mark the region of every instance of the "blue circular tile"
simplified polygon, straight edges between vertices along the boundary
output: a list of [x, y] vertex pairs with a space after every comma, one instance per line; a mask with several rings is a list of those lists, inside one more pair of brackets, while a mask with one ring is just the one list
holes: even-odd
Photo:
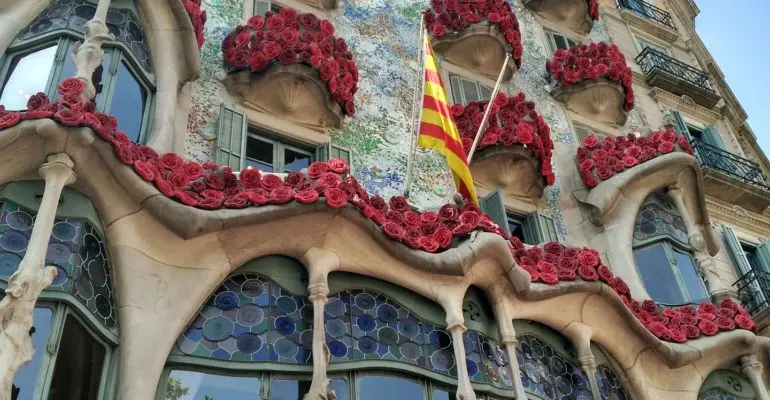
[[358, 348], [362, 353], [366, 354], [370, 354], [376, 352], [378, 346], [376, 341], [370, 337], [364, 336], [359, 339], [357, 344]]
[[216, 295], [214, 301], [215, 306], [223, 310], [230, 310], [238, 306], [239, 302], [238, 294], [228, 291], [224, 291]]
[[21, 262], [22, 258], [16, 254], [10, 253], [0, 253], [0, 276], [4, 276], [8, 277], [12, 275], [18, 268]]
[[99, 294], [95, 296], [94, 302], [96, 310], [100, 317], [104, 319], [109, 319], [112, 315], [112, 305], [109, 298], [103, 295]]
[[77, 228], [70, 223], [62, 221], [55, 224], [52, 231], [53, 236], [57, 239], [63, 241], [74, 241], [77, 235]]
[[422, 354], [422, 347], [413, 342], [405, 342], [399, 346], [399, 350], [404, 357], [411, 360], [417, 360]]
[[72, 254], [72, 250], [65, 244], [60, 242], [51, 242], [48, 246], [46, 254], [46, 259], [58, 264], [63, 264], [69, 262], [70, 258]]
[[4, 249], [9, 251], [18, 252], [24, 251], [27, 247], [28, 243], [28, 238], [21, 233], [16, 231], [8, 231], [0, 235], [0, 249]]
[[[60, 266], [56, 265], [55, 267], [57, 271], [57, 273], [53, 280], [51, 284], [53, 286], [59, 286], [66, 282], [69, 278], [65, 269]], [[2, 264], [2, 262], [0, 259], [0, 264]], [[0, 254], [0, 258], [2, 257]]]
[[361, 309], [365, 311], [373, 310], [376, 305], [376, 299], [371, 295], [366, 293], [362, 293], [355, 296], [354, 303]]
[[255, 298], [260, 296], [264, 291], [264, 284], [260, 280], [254, 279], [250, 279], [246, 281], [241, 285], [241, 292], [248, 297]]
[[297, 309], [297, 305], [296, 301], [292, 298], [287, 296], [280, 296], [276, 301], [276, 307], [280, 310], [285, 314], [290, 314], [294, 313]]
[[472, 338], [468, 335], [463, 335], [463, 342], [465, 353], [466, 355], [471, 353], [474, 352], [476, 346]]
[[286, 338], [281, 338], [274, 343], [273, 347], [276, 353], [280, 357], [286, 359], [294, 358], [296, 356], [299, 349], [296, 343]]
[[341, 316], [345, 314], [347, 310], [346, 304], [341, 300], [337, 298], [330, 298], [324, 308], [324, 311], [332, 316], [337, 317]]
[[431, 364], [435, 370], [442, 371], [447, 371], [454, 366], [454, 357], [451, 351], [445, 350], [439, 350], [432, 353], [430, 358]]
[[33, 217], [29, 213], [22, 211], [15, 211], [8, 214], [6, 218], [6, 222], [12, 229], [21, 231], [25, 231], [31, 228], [33, 223]]
[[376, 322], [371, 316], [367, 315], [361, 315], [356, 319], [356, 323], [359, 328], [366, 332], [373, 331], [376, 327]]
[[393, 322], [398, 320], [398, 313], [397, 309], [393, 306], [387, 303], [385, 304], [381, 304], [377, 309], [377, 317], [381, 320], [387, 323]]
[[466, 359], [466, 367], [468, 374], [471, 378], [475, 376], [475, 375], [479, 373], [479, 369], [478, 365], [475, 361], [468, 359]]
[[432, 332], [428, 336], [429, 341], [435, 348], [440, 349], [445, 349], [451, 346], [451, 337], [444, 331], [440, 330], [436, 330]]
[[399, 321], [398, 324], [399, 331], [405, 336], [410, 338], [414, 338], [418, 334], [420, 333], [420, 326], [416, 322], [410, 321]]
[[343, 321], [336, 319], [326, 321], [325, 326], [326, 333], [330, 336], [335, 338], [339, 338], [345, 335], [347, 331], [347, 326]]
[[399, 337], [398, 332], [394, 329], [390, 327], [383, 327], [378, 330], [378, 338], [380, 342], [388, 346], [393, 345], [398, 343]]
[[289, 335], [295, 332], [296, 326], [295, 322], [291, 318], [284, 316], [275, 318], [275, 327], [281, 334], [285, 335]]
[[261, 349], [262, 345], [262, 341], [260, 337], [252, 333], [242, 333], [236, 340], [236, 346], [239, 351], [246, 354], [251, 354], [255, 353]]
[[264, 315], [264, 311], [260, 307], [253, 305], [244, 305], [239, 308], [236, 315], [237, 321], [244, 326], [250, 327], [258, 324], [263, 321]]
[[332, 356], [339, 358], [344, 358], [347, 354], [347, 346], [342, 342], [338, 340], [333, 340], [328, 343], [329, 351]]
[[232, 335], [234, 327], [233, 322], [227, 318], [222, 316], [218, 316], [210, 319], [205, 322], [203, 326], [203, 335], [208, 341], [217, 342], [223, 340]]

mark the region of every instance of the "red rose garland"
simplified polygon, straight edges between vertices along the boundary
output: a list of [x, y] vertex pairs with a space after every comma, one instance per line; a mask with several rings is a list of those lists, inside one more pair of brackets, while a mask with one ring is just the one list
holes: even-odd
[[599, 182], [611, 178], [614, 174], [619, 173], [664, 154], [670, 153], [677, 149], [693, 155], [695, 150], [684, 136], [680, 136], [671, 128], [665, 131], [656, 131], [645, 137], [638, 137], [633, 134], [617, 137], [609, 136], [599, 140], [597, 136], [591, 135], [585, 137], [582, 146], [578, 147], [576, 160], [582, 180], [590, 188], [595, 187]]
[[509, 46], [509, 51], [518, 69], [521, 65], [523, 50], [519, 23], [508, 2], [501, 0], [478, 0], [474, 1], [448, 0], [430, 0], [431, 8], [425, 11], [425, 22], [428, 30], [433, 37], [440, 38], [452, 33], [459, 33], [473, 25], [485, 21], [490, 25], [495, 26], [504, 36]]
[[[550, 136], [550, 127], [540, 114], [536, 112], [534, 102], [526, 101], [525, 94], [521, 92], [509, 98], [505, 93], [499, 93], [492, 103], [487, 130], [483, 133], [478, 148], [481, 149], [497, 145], [504, 146], [525, 145], [540, 163], [540, 173], [546, 181], [547, 185], [552, 185], [556, 179], [552, 167], [553, 142]], [[451, 109], [462, 139], [463, 146], [466, 152], [470, 151], [475, 136], [483, 118], [488, 102], [472, 102], [466, 105], [454, 104]]]
[[561, 86], [565, 87], [586, 80], [595, 80], [602, 77], [621, 83], [625, 93], [624, 110], [629, 113], [634, 107], [635, 99], [632, 85], [633, 74], [623, 55], [616, 45], [602, 42], [585, 45], [574, 45], [568, 50], [560, 49], [555, 52], [552, 60], [547, 60], [546, 69], [550, 74], [552, 79]]
[[600, 19], [599, 8], [599, 0], [587, 0], [588, 4], [589, 7], [588, 12], [590, 16], [593, 20], [598, 20]]
[[198, 49], [202, 48], [205, 40], [203, 32], [207, 18], [206, 11], [201, 9], [201, 0], [183, 0], [183, 4], [192, 24], [198, 45]]
[[248, 69], [256, 72], [265, 70], [271, 65], [278, 62], [285, 65], [297, 63], [308, 65], [317, 71], [321, 79], [327, 83], [327, 88], [333, 101], [339, 102], [346, 116], [353, 117], [355, 113], [354, 96], [358, 89], [359, 71], [356, 63], [343, 38], [334, 36], [335, 28], [328, 20], [320, 20], [312, 13], [299, 14], [293, 8], [283, 7], [279, 15], [269, 10], [264, 16], [256, 15], [250, 18], [246, 25], [238, 26], [223, 40], [222, 49], [225, 62], [235, 69]]

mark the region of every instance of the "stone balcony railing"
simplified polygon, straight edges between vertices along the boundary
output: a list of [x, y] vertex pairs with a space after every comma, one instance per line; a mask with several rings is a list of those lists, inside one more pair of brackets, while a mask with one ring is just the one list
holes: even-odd
[[673, 19], [670, 13], [650, 3], [640, 0], [616, 0], [617, 8], [621, 10], [629, 10], [638, 15], [664, 25], [674, 30], [677, 29], [673, 21]]
[[699, 105], [711, 109], [719, 102], [720, 97], [711, 87], [706, 73], [652, 48], [647, 47], [636, 57], [636, 61], [645, 75], [648, 84], [665, 90], [679, 96], [686, 95]]

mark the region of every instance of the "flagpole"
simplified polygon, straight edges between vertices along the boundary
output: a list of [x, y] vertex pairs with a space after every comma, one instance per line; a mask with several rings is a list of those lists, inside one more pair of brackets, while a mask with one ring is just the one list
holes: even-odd
[[468, 154], [467, 159], [468, 164], [470, 164], [482, 134], [486, 127], [494, 100], [498, 93], [501, 86], [503, 77], [510, 59], [510, 55], [506, 54], [504, 62], [488, 104], [476, 135], [471, 148]]
[[411, 139], [410, 148], [407, 163], [407, 167], [404, 197], [408, 199], [412, 181], [412, 175], [417, 138], [419, 134], [419, 122], [422, 116], [423, 99], [425, 71], [424, 70], [424, 51], [425, 29], [424, 24], [425, 16], [422, 12], [420, 18], [418, 53], [418, 62], [419, 84], [415, 91], [412, 113], [410, 123], [413, 135]]

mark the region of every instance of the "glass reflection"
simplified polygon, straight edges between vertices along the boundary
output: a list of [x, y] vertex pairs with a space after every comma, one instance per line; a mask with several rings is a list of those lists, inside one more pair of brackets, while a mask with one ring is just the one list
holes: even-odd
[[97, 400], [102, 372], [106, 351], [105, 346], [95, 340], [91, 334], [72, 315], [68, 315], [65, 321], [55, 365], [48, 400], [68, 400], [72, 399], [87, 400]]
[[50, 73], [58, 47], [58, 45], [54, 45], [25, 55], [17, 55], [11, 60], [3, 87], [2, 95], [0, 95], [0, 104], [2, 104], [9, 110], [22, 110], [26, 109], [26, 104], [29, 98], [36, 93], [45, 91], [48, 77]]
[[121, 62], [114, 86], [110, 108], [108, 113], [116, 117], [119, 122], [119, 129], [123, 130], [134, 143], [139, 141], [141, 131], [145, 101], [147, 95], [145, 89], [136, 79], [124, 62]]
[[674, 250], [674, 254], [687, 291], [689, 295], [689, 302], [699, 302], [707, 300], [709, 296], [706, 292], [703, 281], [694, 264], [692, 258], [688, 255]]
[[[102, 65], [98, 66], [92, 75], [92, 82], [96, 90], [96, 97], [94, 101], [98, 108], [102, 109], [104, 100], [106, 93], [104, 89], [105, 80], [104, 67], [106, 65], [110, 65], [112, 56], [113, 55], [111, 51], [105, 51], [102, 61]], [[73, 46], [68, 51], [68, 53], [64, 60], [61, 71], [59, 75], [59, 83], [68, 78], [75, 76], [77, 72], [74, 60], [75, 55]]]
[[357, 382], [357, 398], [369, 400], [390, 400], [394, 399], [405, 400], [424, 400], [426, 397], [422, 384], [413, 380], [392, 376], [380, 376], [370, 375], [359, 378]]
[[165, 399], [184, 400], [224, 399], [231, 400], [253, 400], [259, 398], [260, 386], [259, 379], [252, 377], [234, 377], [179, 370], [171, 371], [168, 378]]
[[455, 394], [445, 390], [441, 389], [435, 389], [433, 393], [432, 400], [456, 400], [456, 398]]
[[657, 244], [652, 246], [640, 249], [634, 250], [634, 257], [645, 286], [649, 294], [655, 301], [667, 304], [682, 304], [685, 302], [672, 269], [671, 263], [662, 244]]
[[33, 331], [31, 337], [35, 352], [31, 361], [22, 367], [15, 375], [13, 392], [17, 392], [16, 400], [32, 400], [39, 371], [42, 358], [47, 346], [52, 316], [52, 310], [48, 308], [35, 308], [33, 318]]
[[307, 154], [300, 152], [288, 148], [284, 148], [284, 172], [294, 172], [299, 171], [310, 166], [311, 160], [311, 156]]

